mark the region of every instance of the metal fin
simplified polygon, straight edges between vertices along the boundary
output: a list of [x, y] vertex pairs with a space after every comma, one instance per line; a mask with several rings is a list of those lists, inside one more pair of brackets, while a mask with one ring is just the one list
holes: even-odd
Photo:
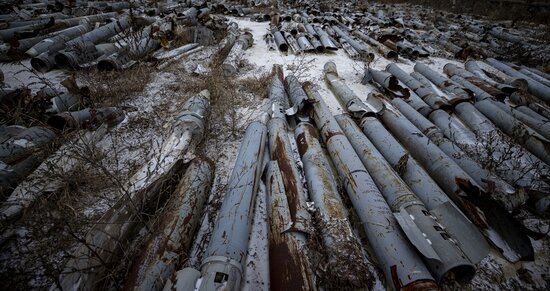
[[441, 261], [440, 257], [438, 255], [432, 247], [430, 242], [427, 239], [423, 233], [416, 224], [412, 215], [410, 215], [404, 207], [400, 207], [400, 212], [395, 212], [394, 215], [397, 221], [401, 227], [408, 239], [425, 258], [434, 260]]
[[436, 208], [431, 210], [430, 213], [437, 217], [440, 223], [445, 226], [447, 232], [458, 242], [460, 247], [464, 253], [472, 263], [477, 264], [489, 254], [489, 247], [485, 239], [473, 223], [469, 222], [465, 216], [450, 202], [445, 202]]

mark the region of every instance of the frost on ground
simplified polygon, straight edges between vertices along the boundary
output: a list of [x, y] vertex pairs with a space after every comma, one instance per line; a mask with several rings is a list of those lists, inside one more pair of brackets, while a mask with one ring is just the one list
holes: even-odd
[[[127, 116], [125, 121], [107, 133], [86, 156], [78, 157], [84, 161], [76, 171], [56, 173], [57, 177], [64, 177], [62, 191], [47, 194], [27, 212], [25, 221], [14, 225], [12, 235], [15, 239], [7, 242], [0, 252], [0, 282], [9, 282], [8, 289], [45, 289], [54, 283], [76, 242], [81, 241], [89, 227], [117, 200], [117, 189], [143, 165], [158, 153], [163, 142], [170, 134], [171, 125], [185, 100], [206, 87], [212, 94], [212, 109], [208, 121], [206, 136], [196, 155], [202, 155], [214, 161], [216, 168], [214, 184], [188, 259], [184, 266], [199, 267], [223, 198], [246, 126], [252, 121], [257, 120], [270, 107], [265, 97], [267, 86], [261, 87], [262, 92], [249, 89], [251, 83], [262, 83], [274, 64], [282, 64], [285, 75], [294, 74], [301, 81], [311, 81], [317, 85], [322, 96], [334, 114], [343, 112], [341, 106], [326, 86], [322, 74], [324, 63], [331, 61], [336, 63], [339, 75], [362, 100], [375, 88], [361, 83], [365, 66], [383, 70], [390, 62], [379, 56], [370, 64], [350, 59], [343, 50], [323, 54], [285, 55], [277, 51], [269, 51], [263, 37], [270, 25], [266, 22], [255, 22], [241, 18], [229, 18], [242, 28], [251, 32], [255, 40], [254, 45], [245, 52], [239, 75], [234, 78], [226, 78], [211, 72], [201, 76], [191, 73], [199, 67], [206, 68], [211, 62], [215, 51], [215, 47], [208, 47], [160, 71], [154, 71], [151, 81], [144, 90], [122, 100], [120, 104], [126, 108]], [[477, 275], [471, 283], [465, 286], [450, 282], [442, 287], [447, 290], [547, 290], [550, 285], [550, 239], [548, 235], [534, 243], [536, 261], [511, 264], [494, 251], [478, 265]], [[244, 290], [269, 290], [267, 243], [266, 190], [262, 185], [257, 194], [254, 220], [245, 272]], [[20, 65], [3, 66], [7, 83], [28, 85], [32, 82], [31, 74], [20, 70], [29, 64], [24, 62]], [[140, 242], [139, 238], [129, 249], [117, 269], [121, 274], [112, 274], [114, 283], [110, 287], [118, 290], [125, 271]], [[430, 56], [426, 63], [441, 73], [444, 64], [455, 61]], [[60, 71], [53, 71], [42, 77], [57, 85], [66, 75]], [[407, 60], [399, 60], [400, 68], [412, 73], [413, 63]], [[384, 282], [377, 279], [372, 290], [385, 290]], [[86, 84], [88, 80], [79, 78], [80, 83]]]

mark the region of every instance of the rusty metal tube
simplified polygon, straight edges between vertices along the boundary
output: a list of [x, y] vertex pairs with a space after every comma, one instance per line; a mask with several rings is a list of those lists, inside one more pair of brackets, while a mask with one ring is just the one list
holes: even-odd
[[365, 75], [362, 81], [363, 85], [368, 81], [375, 81], [386, 93], [390, 94], [395, 98], [405, 98], [407, 102], [414, 108], [420, 112], [424, 115], [428, 115], [432, 110], [428, 104], [418, 96], [415, 92], [411, 92], [409, 88], [401, 86], [397, 78], [388, 72], [375, 70], [371, 68], [367, 68], [365, 71]]
[[[497, 69], [484, 62], [479, 62], [474, 60], [470, 60], [465, 63], [465, 68], [479, 77], [485, 80], [493, 85], [498, 88], [501, 88], [496, 85], [491, 83], [501, 84], [498, 82], [502, 82], [508, 84], [516, 88], [523, 89], [527, 89], [528, 84], [526, 80], [522, 78], [518, 78], [509, 76]], [[491, 74], [491, 77], [487, 76], [486, 72], [487, 73]]]
[[462, 89], [462, 88], [444, 76], [436, 72], [423, 63], [415, 63], [414, 70], [422, 75], [446, 92], [455, 96], [459, 99], [464, 100], [470, 100], [470, 94]]
[[299, 154], [303, 163], [304, 174], [306, 179], [310, 197], [314, 203], [321, 224], [319, 228], [322, 234], [323, 242], [328, 254], [328, 261], [331, 277], [341, 286], [365, 287], [371, 280], [371, 275], [367, 270], [368, 259], [364, 255], [359, 241], [355, 238], [353, 230], [348, 218], [349, 214], [341, 199], [330, 163], [321, 146], [317, 129], [309, 121], [301, 120], [296, 127], [295, 134]]
[[126, 30], [130, 25], [130, 17], [124, 16], [119, 19], [108, 24], [99, 27], [78, 37], [67, 42], [65, 46], [67, 48], [71, 48], [75, 46], [80, 46], [81, 44], [90, 43], [97, 44], [113, 36], [122, 31]]
[[386, 59], [391, 59], [389, 60], [397, 61], [398, 57], [398, 53], [396, 51], [392, 50], [379, 42], [358, 30], [354, 30], [352, 33], [353, 35], [366, 42], [367, 44], [377, 48], [379, 53], [383, 55]]
[[[410, 288], [424, 288], [424, 290], [437, 290], [437, 285], [413, 247], [399, 228], [396, 220], [391, 210], [349, 142], [346, 138], [320, 95], [310, 85], [306, 85], [304, 89], [312, 101], [315, 122], [321, 129], [321, 136], [328, 149], [330, 156], [336, 167], [338, 174], [343, 181], [347, 193], [365, 229], [370, 246], [372, 247], [386, 278], [394, 290], [400, 290]], [[396, 231], [387, 232], [387, 224]]]
[[267, 202], [269, 249], [270, 283], [271, 290], [317, 290], [313, 278], [312, 267], [307, 254], [305, 233], [301, 230], [296, 228], [296, 220], [293, 216], [292, 210], [296, 206], [290, 205], [297, 202], [291, 200], [289, 196], [288, 182], [285, 183], [285, 171], [279, 167], [280, 162], [271, 160], [268, 164], [266, 179], [267, 183]]
[[344, 39], [347, 43], [361, 55], [369, 60], [373, 60], [375, 56], [371, 49], [365, 44], [355, 39], [346, 32], [342, 31], [338, 26], [333, 25], [332, 28], [340, 38]]
[[501, 130], [513, 139], [517, 140], [520, 143], [529, 151], [550, 166], [550, 142], [530, 128], [507, 113], [494, 104], [492, 100], [484, 100], [475, 103], [474, 106], [493, 123]]
[[[484, 193], [474, 180], [440, 149], [434, 144], [409, 121], [393, 107], [383, 111], [380, 118], [386, 126], [401, 142], [440, 185], [450, 197], [461, 209], [480, 229], [491, 242], [500, 248], [507, 259], [514, 262], [520, 260], [533, 258], [533, 249], [528, 237], [523, 232], [523, 227], [509, 215], [507, 211], [501, 207], [492, 199]], [[507, 230], [503, 231], [503, 225], [507, 225]]]
[[204, 131], [204, 118], [209, 109], [209, 93], [206, 89], [186, 101], [183, 112], [178, 115], [172, 134], [164, 143], [158, 158], [152, 159], [135, 173], [121, 191], [120, 199], [114, 205], [91, 229], [86, 235], [85, 243], [79, 244], [73, 253], [73, 257], [66, 263], [66, 271], [59, 278], [60, 286], [63, 290], [76, 288], [84, 290], [92, 290], [101, 279], [106, 269], [106, 264], [114, 262], [122, 250], [121, 245], [129, 241], [143, 221], [138, 218], [142, 211], [161, 189], [170, 185], [171, 177], [183, 168], [183, 158], [185, 153], [194, 148], [202, 138]]
[[252, 34], [248, 32], [243, 33], [236, 41], [230, 51], [228, 55], [222, 64], [223, 71], [226, 76], [233, 75], [237, 72], [239, 63], [245, 50], [252, 46], [254, 40]]
[[262, 171], [262, 163], [267, 136], [267, 129], [265, 122], [255, 121], [249, 125], [244, 136], [228, 185], [228, 189], [221, 206], [204, 259], [201, 268], [202, 279], [199, 290], [215, 290], [222, 286], [231, 290], [239, 290], [246, 258], [252, 222], [255, 200]]
[[[297, 165], [294, 161], [291, 144], [288, 135], [288, 125], [284, 113], [282, 105], [276, 95], [271, 93], [272, 102], [271, 117], [267, 124], [270, 159], [277, 162], [278, 168], [280, 169], [289, 206], [291, 223], [290, 229], [297, 232], [308, 233], [311, 227], [311, 218], [307, 208], [307, 200], [306, 191], [303, 186]], [[275, 84], [283, 85], [282, 80], [282, 75]], [[282, 87], [282, 93], [284, 93], [284, 87]], [[281, 97], [287, 98], [286, 94]]]
[[[445, 137], [440, 129], [427, 119], [407, 104], [401, 100], [395, 99], [391, 102], [404, 116], [420, 130], [449, 157], [467, 173], [480, 185], [497, 200], [506, 203], [510, 200], [509, 197], [519, 195], [513, 187], [503, 180], [487, 170], [482, 168], [477, 162], [470, 158], [467, 154]], [[515, 207], [507, 207], [510, 212]]]
[[165, 283], [181, 264], [179, 257], [186, 257], [195, 232], [198, 226], [214, 177], [214, 165], [211, 161], [202, 159], [192, 161], [164, 208], [162, 213], [154, 227], [153, 233], [149, 238], [139, 257], [134, 262], [129, 272], [125, 285], [126, 290], [161, 290]]
[[[444, 66], [443, 70], [451, 79], [455, 76], [461, 77], [480, 89], [488, 93], [492, 96], [500, 100], [504, 100], [507, 95], [516, 91], [517, 89], [511, 86], [498, 86], [501, 88], [498, 88], [489, 83], [470, 72], [451, 63], [449, 63]], [[494, 85], [499, 85], [495, 81]], [[456, 80], [453, 81], [460, 83]]]
[[336, 45], [333, 41], [331, 37], [319, 26], [314, 26], [314, 29], [319, 37], [319, 39], [321, 43], [326, 50], [330, 50], [334, 51], [338, 49]]
[[461, 248], [472, 262], [479, 262], [488, 254], [488, 246], [484, 238], [477, 228], [472, 224], [448, 197], [440, 187], [426, 171], [392, 135], [387, 131], [379, 120], [375, 117], [364, 117], [360, 124], [363, 131], [385, 158], [400, 175], [407, 184], [422, 201], [429, 211], [444, 225], [451, 236], [457, 239]]
[[273, 33], [274, 40], [277, 46], [281, 52], [287, 52], [288, 50], [288, 45], [281, 32], [275, 27], [274, 26], [271, 30], [272, 35]]
[[397, 64], [394, 63], [387, 65], [386, 70], [389, 72], [402, 82], [408, 87], [412, 90], [422, 99], [429, 105], [434, 109], [449, 107], [448, 101], [437, 94], [430, 88], [424, 85], [420, 82], [412, 77], [401, 69]]
[[461, 282], [468, 282], [475, 276], [475, 267], [465, 255], [439, 222], [430, 214], [423, 204], [383, 157], [350, 117], [346, 115], [339, 115], [335, 118], [378, 187], [392, 210], [399, 224], [410, 241], [417, 249], [424, 258], [432, 273], [438, 282], [452, 273], [454, 278]]
[[[483, 238], [479, 233], [455, 207], [449, 200], [447, 196], [413, 159], [408, 159], [409, 155], [382, 125], [375, 116], [384, 109], [384, 105], [371, 95], [362, 106], [354, 104], [346, 105], [345, 100], [350, 99], [348, 94], [341, 94], [350, 90], [344, 82], [339, 80], [334, 63], [326, 63], [325, 68], [325, 77], [327, 81], [336, 79], [340, 82], [331, 81], [327, 84], [347, 111], [354, 113], [359, 107], [378, 108], [360, 115], [354, 114], [362, 123], [363, 128], [366, 134], [366, 128], [376, 128], [369, 135], [378, 146], [380, 151], [385, 151], [386, 157], [397, 171], [404, 177], [417, 196], [426, 203], [426, 207], [431, 211], [447, 225], [454, 237], [464, 246], [463, 250], [472, 262], [479, 262], [487, 253]], [[384, 186], [385, 181], [379, 176], [381, 188], [386, 190], [389, 186]], [[356, 129], [355, 142], [363, 139]], [[363, 149], [367, 144], [357, 145], [356, 149]], [[339, 86], [348, 90], [337, 90]], [[464, 278], [468, 278], [467, 271]]]
[[528, 84], [528, 91], [538, 97], [542, 100], [546, 102], [550, 102], [550, 87], [546, 86], [522, 73], [497, 60], [489, 57], [486, 61], [487, 63], [508, 75], [513, 76], [511, 77], [521, 78], [526, 80]]
[[25, 54], [30, 57], [36, 57], [42, 53], [47, 52], [53, 53], [58, 51], [64, 48], [66, 43], [72, 39], [90, 31], [91, 27], [88, 23], [85, 23], [80, 25], [68, 28], [59, 32], [59, 33], [52, 37], [43, 40], [33, 46], [26, 51]]
[[53, 131], [46, 127], [31, 127], [10, 138], [9, 140], [0, 144], [0, 161], [10, 164], [30, 155], [35, 151], [52, 142], [56, 135]]
[[520, 187], [527, 189], [531, 189], [534, 185], [534, 181], [535, 175], [531, 169], [527, 171], [520, 171], [519, 167], [508, 160], [504, 160], [504, 154], [500, 148], [491, 146], [490, 152], [483, 144], [483, 140], [476, 136], [477, 135], [454, 117], [442, 110], [436, 110], [428, 117], [444, 134], [448, 138], [465, 151], [474, 151], [478, 156], [482, 160], [488, 159], [499, 163], [499, 165], [495, 170], [497, 174], [513, 186]]
[[271, 104], [271, 117], [267, 124], [270, 159], [266, 180], [268, 196], [269, 248], [270, 281], [272, 290], [286, 290], [290, 288], [298, 290], [315, 290], [315, 286], [310, 262], [308, 257], [306, 235], [311, 232], [311, 217], [307, 209], [307, 197], [297, 165], [294, 160], [292, 148], [288, 133], [288, 125], [285, 117], [283, 103], [288, 107], [288, 99], [284, 87], [282, 66], [274, 64], [272, 81], [269, 93]]

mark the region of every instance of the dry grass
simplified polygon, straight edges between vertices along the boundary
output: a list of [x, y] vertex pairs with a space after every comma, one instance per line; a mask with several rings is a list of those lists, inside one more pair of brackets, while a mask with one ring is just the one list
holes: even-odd
[[90, 93], [91, 101], [96, 104], [102, 104], [106, 106], [115, 106], [137, 93], [142, 92], [145, 87], [150, 81], [152, 77], [153, 67], [138, 64], [128, 69], [121, 71], [106, 72], [95, 70], [77, 72], [77, 79], [82, 83], [90, 88]]

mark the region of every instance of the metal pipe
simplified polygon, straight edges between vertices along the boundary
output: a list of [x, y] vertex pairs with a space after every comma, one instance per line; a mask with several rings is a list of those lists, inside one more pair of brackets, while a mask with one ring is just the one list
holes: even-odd
[[337, 26], [333, 25], [331, 28], [335, 31], [338, 36], [343, 39], [352, 47], [363, 57], [365, 57], [369, 60], [373, 60], [374, 58], [374, 53], [370, 50], [368, 46], [363, 44], [356, 40], [347, 33], [343, 31]]
[[418, 198], [376, 149], [351, 118], [346, 115], [339, 115], [335, 118], [352, 145], [359, 157], [393, 212], [399, 224], [410, 241], [417, 249], [424, 258], [431, 272], [438, 282], [451, 274], [458, 282], [468, 282], [475, 276], [475, 267], [467, 258], [454, 240], [444, 229], [442, 225], [428, 211]]
[[[517, 193], [513, 187], [489, 171], [485, 169], [472, 159], [463, 151], [444, 136], [441, 130], [430, 121], [416, 111], [402, 100], [394, 99], [391, 102], [404, 116], [420, 130], [448, 156], [479, 184], [483, 186], [484, 191], [491, 194], [496, 200], [501, 201], [508, 205], [511, 196], [521, 195], [524, 193]], [[511, 211], [513, 207], [506, 208]]]
[[360, 53], [344, 39], [343, 38], [339, 38], [338, 40], [344, 50], [348, 55], [350, 58], [354, 59], [359, 57], [360, 55]]
[[205, 206], [214, 177], [214, 162], [204, 159], [197, 159], [192, 161], [163, 210], [153, 229], [153, 233], [149, 238], [141, 251], [139, 257], [135, 259], [130, 269], [124, 287], [128, 290], [162, 290], [165, 283], [178, 268], [178, 257], [188, 252]]
[[[514, 163], [509, 159], [504, 158], [507, 152], [502, 150], [503, 143], [497, 141], [498, 146], [489, 145], [490, 150], [485, 146], [486, 140], [477, 137], [475, 133], [465, 126], [454, 117], [442, 110], [435, 110], [428, 118], [441, 129], [444, 135], [465, 151], [472, 151], [476, 153], [479, 160], [484, 161], [490, 160], [493, 164], [498, 164], [494, 171], [512, 185], [530, 190], [535, 189], [536, 179], [535, 181], [536, 174], [531, 168], [531, 162], [526, 160], [523, 155]], [[530, 169], [523, 171], [526, 166]]]
[[344, 107], [349, 109], [351, 114], [358, 118], [380, 112], [383, 108], [382, 103], [373, 102], [366, 104], [362, 102], [359, 98], [338, 76], [335, 63], [331, 62], [327, 62], [324, 66], [324, 79], [333, 93], [337, 96], [339, 101]]
[[[357, 117], [362, 123], [363, 130], [376, 145], [380, 151], [385, 153], [385, 159], [392, 164], [395, 170], [400, 174], [415, 193], [425, 204], [447, 227], [456, 239], [458, 238], [463, 250], [472, 262], [479, 262], [487, 253], [483, 237], [449, 200], [447, 196], [418, 164], [409, 155], [403, 148], [374, 116], [384, 108], [382, 103], [371, 94], [364, 104], [361, 100], [355, 100], [354, 95], [346, 92], [351, 91], [338, 77], [334, 63], [326, 63], [325, 68], [325, 77], [331, 90], [346, 109]], [[363, 114], [357, 114], [357, 108], [371, 108], [371, 112], [363, 110]], [[362, 104], [362, 105], [350, 103], [350, 99]], [[367, 132], [367, 128], [372, 130]]]
[[454, 75], [449, 79], [451, 80], [457, 84], [470, 91], [474, 94], [475, 101], [490, 100], [494, 100], [494, 99], [493, 95], [492, 95], [478, 87], [469, 81], [458, 75]]
[[[63, 290], [77, 288], [85, 290], [92, 290], [106, 270], [107, 264], [116, 260], [122, 245], [134, 235], [134, 230], [139, 226], [141, 221], [137, 219], [141, 212], [163, 187], [167, 186], [173, 175], [182, 169], [184, 154], [195, 147], [201, 141], [204, 131], [204, 118], [209, 108], [209, 92], [205, 89], [185, 102], [183, 112], [179, 114], [172, 135], [164, 142], [159, 157], [151, 160], [135, 173], [129, 180], [122, 191], [120, 198], [115, 204], [91, 229], [86, 235], [85, 243], [79, 244], [73, 253], [73, 257], [66, 263], [66, 271], [59, 278], [60, 286]], [[57, 285], [51, 288], [56, 289]]]
[[[462, 83], [453, 78], [453, 77], [457, 78], [458, 77], [462, 78], [481, 90], [489, 94], [499, 100], [503, 100], [509, 95], [496, 88], [476, 76], [468, 71], [457, 66], [451, 63], [449, 63], [444, 66], [443, 71], [454, 81], [464, 86]], [[516, 89], [510, 86], [507, 92], [511, 93], [516, 91]], [[470, 85], [468, 84], [471, 87], [465, 87], [468, 89], [474, 91]], [[477, 95], [482, 94], [481, 92], [473, 93]]]
[[479, 101], [474, 104], [475, 107], [501, 130], [513, 139], [523, 145], [528, 150], [548, 165], [550, 165], [550, 148], [549, 146], [550, 142], [530, 128], [507, 113], [494, 104], [491, 100], [482, 100], [484, 101]]
[[10, 138], [10, 139], [0, 144], [0, 161], [1, 161], [7, 164], [11, 164], [30, 155], [37, 150], [53, 141], [56, 135], [53, 131], [46, 127], [31, 127]]
[[297, 40], [296, 38], [298, 44], [301, 49], [301, 50], [309, 52], [312, 51], [316, 50], [315, 49], [308, 39], [305, 34], [301, 33], [299, 35], [298, 33]]
[[411, 89], [421, 98], [433, 109], [437, 109], [451, 107], [448, 101], [437, 94], [429, 87], [425, 86], [420, 82], [412, 77], [401, 69], [400, 69], [398, 65], [394, 63], [390, 63], [385, 69]]
[[49, 117], [47, 121], [48, 125], [61, 130], [76, 129], [85, 127], [87, 128], [94, 129], [105, 122], [111, 127], [121, 122], [125, 117], [124, 111], [115, 107], [107, 107], [105, 108], [87, 108], [79, 111], [67, 112], [63, 112]]
[[130, 19], [128, 16], [124, 16], [119, 19], [108, 24], [106, 24], [69, 41], [66, 43], [65, 47], [71, 49], [74, 47], [80, 47], [88, 43], [97, 44], [127, 29], [130, 25]]
[[372, 275], [367, 270], [368, 260], [365, 256], [360, 243], [355, 236], [348, 218], [349, 214], [340, 196], [334, 174], [329, 161], [321, 146], [317, 129], [309, 122], [299, 117], [299, 122], [295, 129], [295, 136], [299, 153], [303, 164], [304, 173], [310, 195], [318, 214], [323, 242], [328, 254], [328, 268], [331, 274], [331, 280], [335, 280], [337, 286], [369, 287]]
[[228, 55], [222, 64], [223, 71], [226, 76], [233, 75], [238, 71], [238, 65], [240, 62], [245, 50], [252, 46], [254, 40], [252, 34], [248, 32], [246, 32], [239, 37], [231, 49]]
[[354, 30], [352, 33], [353, 35], [366, 42], [367, 44], [377, 48], [379, 53], [383, 55], [386, 59], [391, 59], [389, 60], [397, 61], [398, 57], [398, 53], [396, 51], [392, 50], [379, 42], [358, 30]]
[[56, 65], [61, 68], [68, 69], [76, 69], [84, 67], [88, 65], [88, 63], [92, 62], [102, 56], [106, 55], [110, 55], [120, 50], [120, 47], [113, 43], [107, 43], [95, 45], [88, 43], [85, 47], [81, 45], [81, 49], [75, 49], [64, 51], [58, 52], [55, 56]]
[[278, 161], [269, 161], [268, 165], [266, 178], [268, 195], [267, 200], [268, 224], [270, 279], [270, 290], [316, 290], [310, 261], [307, 254], [305, 233], [295, 228], [296, 224], [292, 214], [293, 202], [288, 195], [291, 191], [287, 188], [288, 184], [284, 182], [284, 177], [285, 171], [279, 167]]
[[[290, 229], [297, 232], [308, 233], [311, 227], [311, 217], [307, 209], [307, 200], [306, 191], [303, 187], [302, 180], [298, 169], [293, 157], [292, 150], [288, 135], [288, 127], [282, 105], [278, 100], [282, 99], [274, 94], [270, 94], [272, 99], [271, 117], [267, 124], [268, 132], [268, 141], [271, 161], [277, 161], [277, 166], [281, 171], [281, 175], [290, 210], [290, 216], [291, 222]], [[282, 87], [283, 98], [287, 99], [282, 80], [282, 73], [272, 87], [278, 88]]]
[[283, 111], [284, 107], [283, 102], [288, 108], [288, 100], [284, 87], [282, 66], [274, 64], [272, 82], [269, 93], [271, 104], [271, 117], [267, 124], [270, 159], [267, 176], [269, 231], [270, 274], [271, 288], [275, 290], [287, 290], [291, 288], [299, 290], [314, 290], [315, 286], [306, 247], [306, 234], [311, 233], [311, 217], [307, 209], [307, 198], [300, 174], [294, 159], [291, 145], [288, 134], [288, 125]]
[[[3, 204], [0, 210], [0, 221], [4, 223], [15, 220], [21, 216], [22, 211], [31, 205], [36, 198], [48, 191], [54, 191], [64, 185], [59, 181], [60, 177], [55, 177], [52, 179], [47, 179], [46, 184], [42, 183], [36, 183], [36, 181], [43, 181], [44, 177], [48, 177], [47, 173], [51, 173], [51, 165], [54, 163], [59, 166], [62, 171], [66, 173], [73, 171], [81, 161], [74, 157], [77, 155], [68, 154], [72, 150], [80, 148], [85, 145], [89, 145], [93, 144], [103, 137], [107, 130], [107, 124], [103, 124], [96, 130], [92, 132], [88, 131], [77, 137], [75, 148], [67, 145], [62, 145], [59, 150], [54, 153], [25, 179], [20, 182]], [[14, 136], [18, 134], [20, 129], [14, 129], [11, 125], [9, 129], [10, 135]], [[17, 173], [17, 169], [13, 169], [13, 172]]]
[[475, 60], [467, 60], [464, 65], [466, 70], [470, 72], [479, 78], [491, 85], [507, 93], [512, 93], [516, 91], [517, 86], [511, 86], [504, 84], [499, 83], [494, 80], [491, 78], [483, 71]]
[[460, 100], [469, 100], [471, 97], [469, 93], [464, 90], [459, 86], [444, 76], [436, 72], [431, 69], [426, 65], [422, 63], [416, 63], [414, 67], [415, 72], [417, 72], [421, 74], [447, 93], [457, 97], [458, 101], [456, 102], [460, 102]]
[[[97, 59], [97, 66], [98, 70], [102, 71], [121, 70], [129, 67], [136, 63], [136, 61], [146, 56], [160, 45], [159, 41], [153, 39], [148, 36], [136, 42], [132, 42], [126, 47], [112, 54], [105, 54]], [[187, 44], [177, 49], [177, 51], [172, 51], [167, 58], [175, 58], [199, 46], [194, 42], [193, 44]]]
[[550, 120], [550, 108], [548, 108], [539, 104], [529, 104], [528, 106], [520, 105], [515, 107], [515, 109], [522, 112], [527, 115], [540, 121], [547, 122], [545, 121]]
[[300, 54], [302, 51], [302, 49], [301, 49], [293, 35], [289, 33], [284, 33], [283, 35], [286, 41], [294, 54]]
[[[504, 103], [498, 102], [491, 102], [495, 105], [508, 114], [529, 127], [548, 140], [550, 140], [550, 129], [549, 125], [550, 121], [539, 115], [535, 112], [532, 112], [533, 115], [530, 115], [523, 112]], [[526, 109], [530, 110], [527, 106]]]
[[489, 58], [484, 61], [493, 66], [504, 73], [513, 77], [525, 79], [528, 84], [528, 91], [538, 97], [542, 100], [546, 102], [550, 102], [550, 87], [546, 86], [535, 80], [520, 72], [515, 70], [507, 65], [492, 58]]
[[407, 102], [414, 108], [420, 112], [424, 115], [428, 115], [432, 110], [429, 105], [424, 102], [416, 93], [412, 92], [407, 88], [401, 86], [397, 78], [386, 71], [378, 71], [368, 67], [365, 71], [365, 75], [362, 81], [363, 85], [368, 81], [374, 81], [379, 84], [383, 91], [392, 96], [392, 98], [405, 98]]
[[[40, 30], [49, 26], [52, 26], [55, 22], [55, 20], [52, 16], [51, 18], [40, 21], [37, 23], [30, 24], [28, 25], [9, 28], [1, 30], [0, 31], [0, 37], [4, 42], [8, 42], [11, 38], [16, 37], [16, 34], [22, 32], [27, 31], [31, 31]], [[36, 32], [30, 36], [34, 36], [37, 34]]]
[[391, 107], [383, 111], [380, 118], [386, 126], [401, 142], [440, 185], [450, 197], [461, 209], [480, 229], [489, 240], [502, 251], [503, 255], [512, 262], [533, 258], [533, 250], [530, 240], [523, 232], [523, 227], [510, 216], [508, 212], [482, 191], [475, 181], [450, 158], [395, 109]]
[[221, 205], [208, 248], [205, 253], [206, 258], [202, 261], [200, 290], [217, 290], [222, 286], [229, 290], [239, 290], [246, 258], [254, 208], [255, 197], [263, 168], [264, 149], [266, 142], [267, 128], [264, 122], [254, 121], [248, 126], [242, 142], [228, 186], [228, 190]]
[[[400, 229], [394, 216], [374, 182], [354, 151], [352, 146], [346, 138], [318, 92], [313, 89], [311, 85], [305, 85], [305, 91], [313, 102], [313, 110], [315, 122], [321, 129], [321, 135], [331, 158], [345, 187], [347, 193], [365, 229], [369, 243], [374, 252], [386, 278], [394, 290], [413, 289], [419, 288], [425, 290], [438, 290], [437, 284], [414, 249]], [[388, 227], [395, 231], [387, 232]]]
[[271, 34], [272, 32], [276, 45], [277, 43], [277, 46], [281, 52], [287, 52], [288, 50], [288, 46], [282, 34], [276, 27], [272, 27], [271, 30]]
[[464, 123], [475, 132], [476, 136], [485, 143], [489, 144], [500, 152], [511, 154], [516, 159], [520, 161], [523, 166], [530, 165], [529, 168], [540, 169], [544, 169], [544, 162], [530, 152], [520, 147], [514, 146], [515, 143], [511, 143], [509, 139], [504, 137], [501, 131], [491, 121], [469, 102], [464, 102], [459, 104], [454, 108], [454, 112], [460, 119]]
[[540, 83], [548, 87], [550, 87], [550, 80], [547, 79], [527, 69], [523, 68], [519, 68], [519, 72]]
[[547, 80], [550, 80], [550, 74], [543, 72], [537, 69], [524, 66], [522, 66], [522, 68], [531, 72]]
[[68, 28], [61, 31], [53, 37], [47, 38], [41, 41], [30, 48], [24, 53], [31, 58], [37, 56], [45, 52], [53, 53], [58, 51], [64, 48], [66, 43], [71, 40], [90, 31], [91, 25], [85, 23], [80, 25]]
[[334, 51], [338, 49], [336, 45], [328, 34], [324, 31], [322, 27], [318, 26], [314, 26], [314, 28], [318, 36], [321, 43], [326, 50], [330, 50]]
[[513, 86], [520, 89], [528, 90], [528, 83], [526, 79], [513, 77], [506, 74], [500, 70], [492, 66], [488, 63], [484, 62], [474, 62], [477, 66], [482, 68], [483, 71], [487, 73], [490, 77], [499, 82], [502, 82]]

